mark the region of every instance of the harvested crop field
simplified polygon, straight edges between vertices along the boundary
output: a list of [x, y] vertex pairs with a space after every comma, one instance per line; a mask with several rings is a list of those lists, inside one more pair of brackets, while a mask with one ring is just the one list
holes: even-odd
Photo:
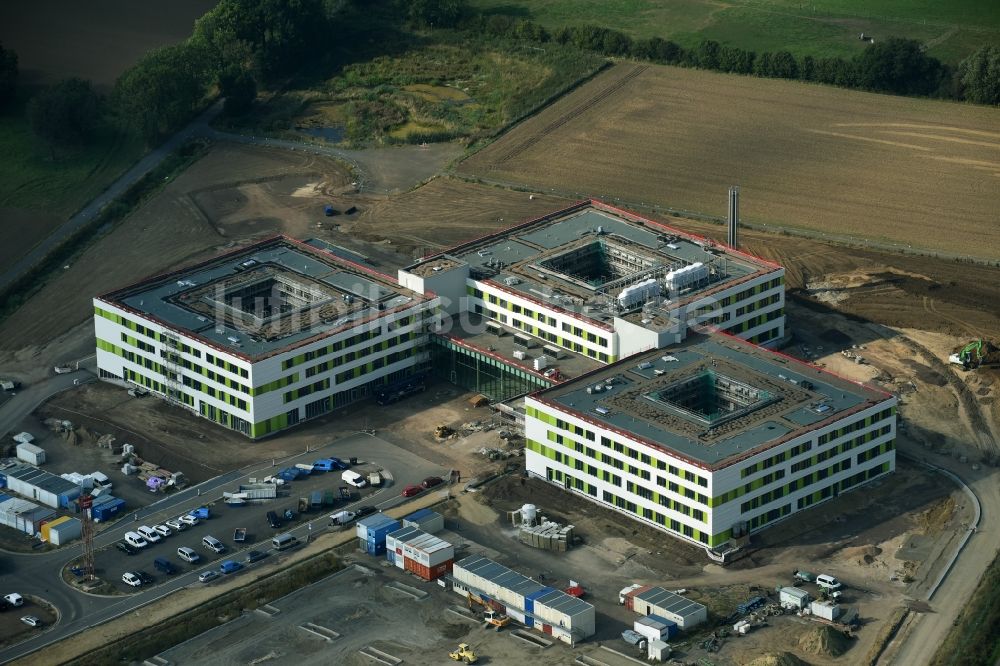
[[994, 204], [1000, 185], [1000, 111], [991, 108], [873, 94], [802, 83], [746, 77], [661, 66], [626, 64], [614, 67], [521, 124], [459, 166], [462, 175], [560, 193], [569, 197], [594, 196], [634, 204], [652, 204], [724, 217], [728, 186], [742, 186], [742, 218], [753, 223], [808, 229], [821, 236], [867, 238], [880, 243], [995, 259], [1000, 255], [1000, 225], [996, 220]]
[[[892, 326], [934, 331], [960, 336], [990, 336], [1000, 329], [1000, 268], [840, 245], [788, 235], [766, 233], [744, 229], [741, 234], [744, 249], [786, 266], [787, 284], [792, 293], [846, 313]], [[353, 225], [344, 225], [340, 230], [369, 242], [389, 242], [397, 251], [416, 256], [436, 251], [572, 204], [573, 200], [463, 182], [455, 179], [439, 178], [408, 193], [374, 203]], [[690, 232], [725, 241], [725, 226], [687, 219], [663, 217], [641, 210], [637, 212]]]

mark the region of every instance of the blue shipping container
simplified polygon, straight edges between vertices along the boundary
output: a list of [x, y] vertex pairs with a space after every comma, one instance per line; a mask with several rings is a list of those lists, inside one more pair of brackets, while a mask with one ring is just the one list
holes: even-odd
[[648, 617], [664, 624], [667, 626], [667, 638], [672, 638], [678, 633], [679, 629], [676, 623], [661, 616], [654, 615], [650, 614]]
[[4, 488], [7, 487], [7, 476], [4, 474], [0, 473], [0, 488]]
[[91, 508], [91, 512], [94, 520], [105, 521], [111, 518], [124, 509], [126, 503], [123, 499], [117, 498], [113, 498], [113, 500], [101, 503], [100, 505]]

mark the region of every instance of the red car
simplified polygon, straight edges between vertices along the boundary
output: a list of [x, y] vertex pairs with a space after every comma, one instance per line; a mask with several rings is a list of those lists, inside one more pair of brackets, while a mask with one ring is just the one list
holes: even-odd
[[439, 477], [429, 477], [424, 479], [421, 485], [423, 488], [428, 489], [441, 484], [445, 481]]
[[422, 492], [424, 489], [423, 487], [416, 485], [407, 485], [402, 492], [402, 497], [412, 497]]

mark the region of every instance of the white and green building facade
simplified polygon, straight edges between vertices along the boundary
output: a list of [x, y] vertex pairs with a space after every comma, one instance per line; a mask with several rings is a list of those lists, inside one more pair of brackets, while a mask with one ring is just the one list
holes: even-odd
[[891, 473], [895, 468], [896, 400], [892, 395], [850, 381], [727, 335], [695, 335], [669, 350], [643, 353], [525, 398], [526, 467], [529, 474], [668, 534], [710, 548], [717, 548], [817, 504]]
[[398, 287], [395, 281], [366, 267], [361, 258], [318, 241], [301, 242], [279, 236], [176, 272], [154, 277], [94, 299], [98, 368], [102, 379], [143, 388], [198, 415], [253, 438], [263, 437], [376, 394], [380, 389], [420, 379], [429, 364], [428, 334], [441, 321], [437, 298]]
[[577, 354], [605, 365], [644, 351], [681, 343], [690, 330], [718, 329], [765, 346], [777, 345], [786, 337], [784, 268], [753, 256], [596, 201], [587, 201], [469, 242], [399, 270], [399, 284], [419, 293], [433, 293], [442, 298], [442, 311], [456, 319], [470, 312], [487, 318], [489, 327], [524, 340], [527, 347]]

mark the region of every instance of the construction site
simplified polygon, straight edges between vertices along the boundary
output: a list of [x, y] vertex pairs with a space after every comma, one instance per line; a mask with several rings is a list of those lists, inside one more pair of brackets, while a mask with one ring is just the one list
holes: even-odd
[[[281, 658], [313, 663], [436, 663], [468, 660], [460, 643], [482, 663], [536, 662], [619, 666], [645, 660], [652, 643], [665, 642], [679, 663], [740, 665], [911, 663], [915, 650], [932, 653], [954, 622], [995, 550], [998, 531], [984, 529], [1000, 502], [994, 478], [1000, 457], [997, 338], [996, 268], [739, 229], [739, 253], [707, 251], [731, 240], [724, 226], [645, 211], [619, 226], [594, 204], [441, 178], [389, 198], [353, 190], [349, 173], [334, 161], [272, 149], [221, 144], [43, 288], [34, 300], [2, 324], [13, 343], [2, 353], [3, 375], [29, 388], [63, 380], [51, 369], [93, 353], [92, 297], [187, 263], [245, 249], [279, 231], [300, 240], [312, 238], [391, 278], [403, 272], [431, 281], [466, 265], [471, 274], [455, 286], [479, 311], [482, 330], [449, 333], [450, 348], [430, 349], [430, 366], [446, 367], [441, 352], [472, 361], [448, 361], [468, 382], [433, 372], [426, 382], [378, 401], [377, 392], [256, 442], [164, 400], [79, 374], [36, 396], [38, 404], [9, 423], [10, 433], [33, 432], [54, 474], [105, 470], [130, 511], [169, 517], [152, 503], [195, 494], [199, 484], [328, 446], [342, 454], [371, 432], [400, 456], [383, 467], [419, 476], [459, 472], [447, 495], [422, 495], [446, 520], [441, 538], [455, 546], [455, 561], [482, 556], [525, 579], [533, 592], [551, 588], [595, 608], [594, 632], [571, 645], [517, 618], [525, 602], [497, 601], [490, 609], [509, 620], [484, 630], [488, 608], [398, 568], [349, 546], [337, 551], [347, 568], [334, 579], [316, 578], [290, 597], [257, 593], [247, 611], [179, 646], [158, 645], [142, 657], [178, 663], [240, 663]], [[792, 430], [797, 408], [842, 400], [851, 392], [897, 400], [892, 471], [753, 529], [735, 538], [724, 562], [713, 561], [697, 537], [669, 536], [651, 520], [623, 519], [621, 507], [575, 497], [562, 478], [526, 475], [529, 444], [518, 402], [499, 401], [582, 378], [574, 408], [598, 423], [602, 407], [635, 419], [635, 406], [669, 413], [683, 440], [718, 441], [743, 430], [748, 414]], [[766, 282], [783, 276], [781, 300], [732, 317], [758, 317], [761, 307], [781, 309], [781, 317], [731, 334], [747, 338], [782, 326], [779, 336], [755, 340], [781, 347], [784, 379], [709, 356], [696, 367], [715, 372], [709, 391], [705, 373], [675, 377], [669, 349], [649, 351], [651, 367], [612, 370], [636, 383], [627, 401], [614, 390], [586, 395], [613, 363], [629, 356], [627, 334], [662, 334], [677, 302], [738, 283], [759, 271]], [[250, 267], [254, 274], [220, 295], [226, 306], [280, 292], [277, 310], [251, 312], [263, 320], [286, 309], [326, 303], [334, 320], [359, 308], [326, 282], [313, 291], [272, 267]], [[675, 634], [620, 602], [623, 589], [666, 591], [707, 612], [705, 622]], [[228, 578], [220, 588], [199, 586], [191, 570], [164, 582], [172, 592], [154, 604], [158, 618], [233, 588], [255, 594], [256, 573], [279, 570], [269, 563], [252, 576]], [[654, 308], [647, 292], [619, 304], [618, 296], [652, 276], [657, 282], [704, 259], [708, 276], [658, 292]], [[697, 505], [699, 491], [712, 500], [734, 488], [689, 489], [668, 472], [661, 475], [681, 487], [679, 502]], [[116, 619], [108, 642], [149, 627], [132, 613]], [[166, 282], [202, 306], [215, 296], [209, 287]], [[523, 382], [487, 381], [486, 369], [504, 365], [524, 372]], [[109, 548], [125, 521], [96, 525], [99, 546]], [[410, 480], [390, 481], [375, 501], [397, 501]], [[586, 477], [586, 450], [562, 470], [575, 480]], [[183, 479], [188, 486], [149, 491], [152, 479]], [[555, 215], [545, 224], [510, 232], [511, 222]], [[583, 237], [555, 225], [580, 214]], [[822, 574], [842, 583], [836, 597], [815, 582]], [[530, 321], [520, 300], [534, 299], [532, 332], [511, 323]], [[817, 384], [820, 369], [834, 374], [823, 400]], [[239, 509], [226, 509], [219, 525], [239, 525]], [[133, 473], [122, 472], [125, 446], [131, 445]], [[327, 218], [327, 205], [356, 212]], [[466, 244], [468, 238], [486, 232], [503, 235]], [[661, 234], [648, 221], [681, 231]], [[704, 525], [709, 541], [724, 530]], [[530, 360], [546, 355], [546, 367], [534, 368]], [[661, 598], [652, 616], [671, 610]], [[233, 347], [226, 332], [214, 347]], [[270, 542], [261, 526], [255, 546]], [[325, 549], [330, 533], [309, 546]], [[639, 391], [638, 371], [651, 384]]]

